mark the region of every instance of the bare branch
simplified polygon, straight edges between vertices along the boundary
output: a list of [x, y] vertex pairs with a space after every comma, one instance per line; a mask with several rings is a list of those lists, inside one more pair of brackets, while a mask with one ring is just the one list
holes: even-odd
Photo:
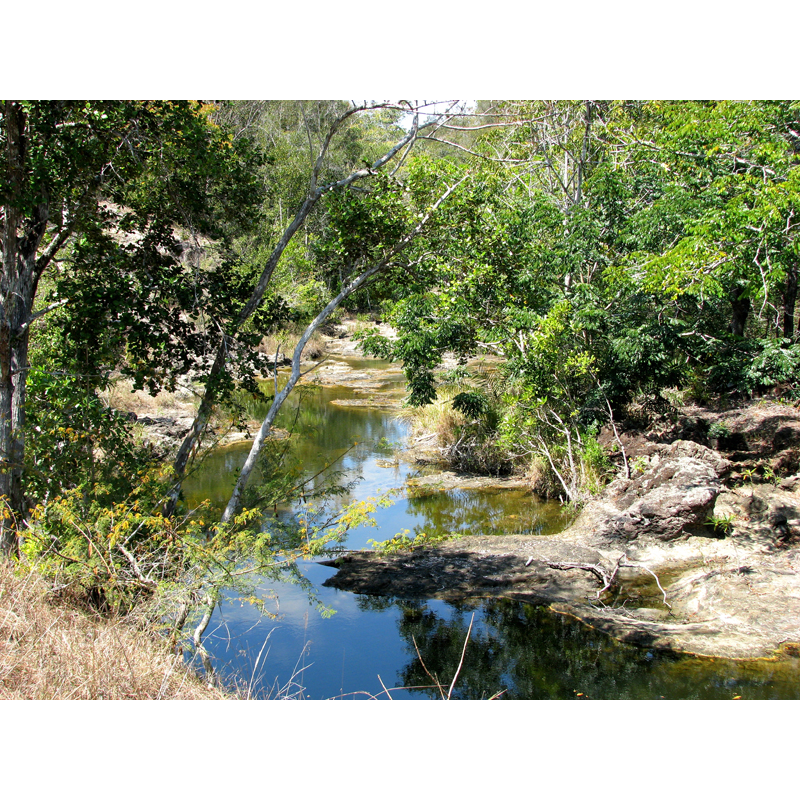
[[447, 694], [447, 700], [451, 699], [452, 692], [462, 667], [466, 651], [474, 621], [475, 614], [473, 612], [467, 634], [466, 635], [458, 667], [454, 675]]
[[[599, 600], [600, 596], [613, 585], [620, 568], [631, 568], [640, 569], [650, 574], [655, 580], [657, 585], [663, 596], [663, 602], [671, 612], [672, 606], [667, 600], [667, 595], [661, 584], [657, 575], [645, 565], [627, 560], [627, 555], [623, 553], [616, 562], [614, 569], [610, 572], [599, 563], [594, 564], [582, 562], [557, 562], [547, 561], [547, 566], [554, 569], [561, 570], [577, 569], [590, 572], [604, 585], [597, 591], [595, 598]], [[526, 562], [527, 567], [535, 558], [531, 557]]]
[[291, 373], [282, 390], [276, 393], [271, 406], [253, 442], [250, 453], [242, 467], [228, 503], [220, 521], [229, 522], [238, 510], [241, 495], [278, 412], [300, 378], [300, 365], [304, 348], [314, 333], [341, 304], [345, 300], [362, 287], [373, 277], [385, 271], [392, 263], [394, 258], [416, 238], [430, 218], [455, 190], [467, 179], [468, 174], [447, 189], [429, 209], [413, 230], [404, 235], [384, 256], [382, 260], [366, 269], [339, 292], [306, 328], [294, 350]]
[[20, 331], [23, 332], [29, 328], [32, 324], [34, 322], [48, 313], [56, 309], [65, 305], [69, 302], [67, 298], [65, 298], [51, 304], [35, 313], [31, 315], [27, 322], [23, 323], [20, 327]]
[[413, 635], [412, 636], [412, 641], [414, 645], [417, 656], [424, 671], [431, 679], [439, 690], [442, 700], [447, 699], [442, 686], [438, 679], [433, 675], [430, 672], [425, 664]]

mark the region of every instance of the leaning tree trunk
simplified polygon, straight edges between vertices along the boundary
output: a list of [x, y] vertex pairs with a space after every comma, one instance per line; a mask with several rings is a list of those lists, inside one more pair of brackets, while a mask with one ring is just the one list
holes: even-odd
[[[405, 136], [371, 165], [352, 172], [344, 179], [322, 186], [318, 182], [326, 154], [332, 139], [346, 119], [363, 109], [353, 108], [336, 120], [331, 126], [313, 168], [305, 201], [285, 231], [270, 256], [258, 282], [248, 302], [240, 313], [232, 332], [233, 336], [256, 310], [262, 301], [275, 269], [286, 247], [323, 195], [327, 192], [348, 187], [356, 181], [375, 174], [416, 139], [418, 132], [418, 116], [414, 118], [411, 128]], [[176, 509], [186, 468], [191, 457], [199, 448], [218, 398], [215, 386], [225, 369], [228, 362], [229, 337], [225, 335], [218, 347], [214, 363], [208, 375], [205, 392], [192, 427], [182, 443], [173, 465], [174, 483], [164, 507], [165, 516], [172, 515]]]
[[[164, 506], [164, 515], [171, 516], [175, 512], [180, 494], [180, 490], [189, 460], [199, 448], [218, 399], [217, 384], [225, 371], [229, 358], [229, 349], [232, 343], [230, 335], [224, 334], [217, 350], [214, 362], [207, 376], [204, 394], [191, 429], [184, 439], [173, 463], [173, 470], [175, 481]], [[235, 325], [235, 330], [239, 330], [258, 308], [275, 269], [287, 245], [313, 208], [318, 198], [310, 196], [303, 204], [274, 249], [249, 300], [240, 313]]]
[[286, 399], [294, 388], [300, 377], [300, 363], [305, 346], [315, 332], [339, 306], [343, 301], [361, 287], [372, 277], [385, 268], [387, 264], [383, 263], [368, 270], [345, 287], [306, 328], [293, 353], [291, 374], [283, 389], [275, 395], [271, 406], [252, 445], [251, 450], [243, 466], [222, 517], [222, 522], [228, 522], [238, 510], [241, 502], [241, 495], [247, 483], [276, 417]]
[[271, 406], [252, 445], [251, 450], [243, 466], [222, 517], [222, 522], [229, 522], [239, 510], [242, 494], [273, 424], [278, 412], [300, 378], [300, 363], [305, 346], [313, 334], [344, 301], [378, 275], [387, 271], [392, 265], [394, 258], [413, 242], [439, 207], [466, 178], [466, 177], [449, 186], [446, 190], [427, 211], [423, 217], [412, 230], [401, 239], [380, 261], [368, 267], [342, 289], [307, 327], [296, 347], [293, 354], [291, 375], [282, 391], [276, 393]]

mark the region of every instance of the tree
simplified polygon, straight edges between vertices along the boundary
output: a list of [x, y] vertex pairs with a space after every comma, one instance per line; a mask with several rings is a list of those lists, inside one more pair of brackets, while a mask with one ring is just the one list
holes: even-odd
[[[226, 226], [241, 226], [254, 197], [248, 175], [249, 152], [208, 123], [206, 110], [198, 103], [146, 102], [4, 102], [0, 108], [0, 144], [5, 158], [0, 180], [3, 267], [0, 285], [0, 492], [8, 508], [0, 528], [0, 553], [13, 553], [28, 510], [25, 476], [25, 415], [32, 325], [50, 313], [69, 310], [64, 331], [72, 330], [72, 343], [87, 359], [88, 375], [103, 356], [123, 357], [124, 368], [140, 386], [156, 389], [174, 382], [176, 373], [199, 361], [204, 344], [191, 323], [191, 315], [200, 313], [198, 298], [203, 297], [203, 276], [182, 274], [174, 226], [183, 225], [195, 235], [204, 231], [220, 235]], [[36, 305], [43, 288], [50, 293], [45, 305]]]
[[[676, 307], [691, 308], [693, 320], [684, 333], [686, 349], [713, 389], [749, 392], [789, 377], [796, 331], [795, 315], [798, 251], [797, 205], [800, 176], [797, 158], [799, 120], [797, 103], [788, 101], [640, 103], [631, 116], [624, 146], [630, 160], [628, 169], [647, 189], [626, 227], [630, 248], [620, 267], [626, 281]], [[764, 369], [750, 368], [762, 361]]]
[[446, 188], [421, 216], [418, 222], [409, 229], [399, 234], [396, 239], [387, 243], [373, 261], [357, 266], [347, 278], [344, 285], [338, 293], [307, 326], [293, 353], [291, 373], [282, 390], [276, 392], [270, 408], [254, 441], [249, 454], [243, 466], [222, 517], [223, 522], [229, 521], [238, 511], [242, 493], [273, 423], [282, 405], [300, 378], [300, 363], [305, 345], [314, 333], [340, 305], [356, 292], [384, 273], [392, 269], [403, 268], [408, 269], [408, 264], [398, 264], [398, 258], [415, 240], [423, 230], [424, 226], [462, 181], [458, 181]]
[[[206, 431], [212, 411], [219, 398], [219, 381], [224, 374], [229, 355], [238, 333], [260, 306], [271, 283], [276, 269], [289, 244], [325, 195], [343, 191], [386, 170], [393, 163], [400, 164], [416, 141], [420, 131], [433, 127], [448, 116], [447, 112], [420, 124], [420, 115], [426, 106], [404, 102], [398, 105], [392, 103], [351, 105], [328, 118], [327, 125], [319, 125], [319, 148], [308, 174], [305, 195], [291, 220], [280, 235], [253, 286], [251, 295], [235, 319], [221, 335], [213, 364], [205, 380], [205, 391], [192, 428], [182, 443], [174, 462], [175, 483], [164, 512], [173, 514], [177, 506], [181, 485], [189, 459], [199, 446]], [[395, 109], [413, 115], [408, 130], [372, 162], [328, 182], [322, 182], [332, 145], [361, 115], [387, 110]], [[325, 320], [336, 307], [373, 277], [387, 268], [395, 248], [404, 249], [408, 241], [403, 238], [389, 245], [386, 259], [382, 258], [349, 284], [324, 308], [311, 324], [295, 353], [294, 385], [299, 376], [299, 361], [303, 347], [313, 331]], [[240, 487], [237, 483], [237, 490], [231, 498], [225, 517], [230, 517], [238, 503]], [[265, 421], [257, 443], [262, 441], [271, 424], [274, 414]], [[248, 461], [248, 470], [243, 470], [240, 484], [245, 481], [253, 464]], [[277, 410], [285, 395], [276, 395]]]

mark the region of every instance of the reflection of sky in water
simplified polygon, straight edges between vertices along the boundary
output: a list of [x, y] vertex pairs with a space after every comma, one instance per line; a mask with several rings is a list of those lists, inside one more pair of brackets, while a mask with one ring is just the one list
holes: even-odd
[[[320, 586], [333, 573], [331, 568], [303, 561], [299, 569], [315, 586], [318, 600], [337, 613], [324, 619], [299, 585], [263, 582], [264, 591], [276, 591], [280, 620], [263, 619], [255, 609], [229, 598], [215, 613], [204, 640], [222, 675], [234, 675], [247, 683], [255, 675], [253, 690], [258, 695], [294, 694], [298, 687], [286, 688], [295, 672], [304, 697], [315, 699], [383, 695], [380, 678], [387, 688], [429, 683], [413, 648], [415, 639], [427, 665], [448, 685], [458, 663], [472, 612], [476, 612], [472, 637], [455, 696], [479, 699], [505, 688], [507, 698], [569, 698], [580, 692], [591, 698], [728, 698], [740, 693], [753, 698], [800, 698], [800, 665], [740, 664], [718, 660], [668, 657], [623, 645], [561, 616], [523, 604], [497, 600], [477, 601], [458, 608], [440, 601], [402, 602], [384, 598], [367, 598]], [[307, 474], [313, 474], [359, 441], [334, 468], [346, 471], [340, 481], [360, 480], [343, 502], [366, 499], [403, 484], [415, 468], [402, 462], [380, 467], [393, 459], [379, 444], [383, 438], [395, 444], [403, 440], [406, 426], [387, 411], [332, 405], [329, 400], [360, 397], [348, 388], [326, 387], [304, 398], [297, 415], [298, 433], [292, 440]], [[344, 546], [354, 549], [366, 547], [369, 539], [386, 539], [403, 530], [442, 529], [488, 534], [499, 528], [506, 532], [545, 532], [561, 525], [557, 505], [539, 503], [519, 492], [434, 491], [417, 496], [397, 498], [393, 506], [376, 511], [377, 528], [366, 526], [351, 531]], [[234, 477], [250, 449], [249, 441], [215, 452], [185, 486], [187, 499], [192, 505], [207, 497], [219, 505], [226, 503]], [[435, 689], [392, 692], [393, 697], [426, 699], [437, 696]], [[286, 409], [280, 422], [284, 427], [297, 411], [296, 405]]]
[[359, 609], [356, 595], [319, 586], [332, 573], [331, 569], [314, 564], [304, 564], [302, 570], [317, 586], [319, 600], [337, 612], [327, 620], [311, 605], [304, 590], [297, 586], [276, 583], [275, 588], [279, 595], [280, 620], [263, 619], [252, 607], [233, 601], [227, 602], [215, 613], [205, 641], [214, 658], [228, 662], [230, 668], [245, 680], [250, 680], [260, 649], [269, 634], [267, 648], [257, 671], [256, 691], [273, 695], [286, 686], [298, 670], [303, 670], [297, 680], [305, 689], [303, 696], [310, 699], [328, 699], [351, 693], [356, 697], [367, 697], [359, 693], [381, 694], [380, 675], [387, 687], [395, 687], [398, 669], [403, 662], [403, 643], [396, 632], [400, 612], [396, 609], [366, 612]]
[[[205, 640], [209, 651], [230, 670], [249, 680], [258, 659], [259, 689], [272, 692], [286, 685], [296, 669], [305, 667], [299, 682], [307, 688], [306, 697], [325, 698], [352, 692], [381, 693], [379, 674], [387, 687], [394, 687], [407, 658], [407, 644], [397, 635], [401, 612], [390, 604], [384, 609], [366, 608], [356, 595], [320, 586], [333, 570], [313, 563], [302, 563], [301, 570], [316, 586], [318, 601], [337, 612], [330, 618], [323, 618], [300, 586], [282, 583], [264, 583], [264, 590], [273, 589], [279, 598], [280, 620], [260, 618], [256, 609], [231, 599], [215, 612]], [[323, 387], [292, 396], [279, 420], [279, 426], [296, 425], [292, 445], [307, 474], [312, 475], [344, 453], [332, 469], [341, 470], [339, 485], [358, 479], [350, 493], [333, 501], [334, 508], [351, 501], [377, 497], [391, 489], [401, 487], [416, 468], [395, 459], [385, 445], [402, 445], [408, 426], [391, 412], [365, 407], [352, 407], [329, 402], [364, 397], [349, 388]], [[368, 539], [384, 540], [403, 530], [441, 529], [489, 530], [491, 526], [509, 522], [513, 531], [537, 527], [542, 506], [520, 492], [496, 493], [477, 491], [433, 492], [413, 497], [398, 496], [392, 506], [378, 509], [373, 515], [378, 527], [362, 526], [351, 531], [344, 545], [352, 550], [368, 547]], [[226, 502], [237, 472], [247, 455], [252, 443], [245, 442], [214, 452], [185, 486], [187, 501], [193, 505], [208, 497], [219, 506]], [[384, 391], [395, 397], [402, 385], [394, 381]], [[267, 650], [258, 658], [265, 641]], [[277, 611], [274, 601], [267, 608]], [[278, 510], [283, 517], [290, 509]]]

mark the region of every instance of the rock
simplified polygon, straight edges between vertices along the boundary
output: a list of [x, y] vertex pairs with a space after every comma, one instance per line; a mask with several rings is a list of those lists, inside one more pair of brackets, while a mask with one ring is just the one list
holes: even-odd
[[288, 355], [280, 354], [264, 354], [264, 361], [273, 369], [276, 367], [291, 366], [293, 360]]
[[529, 490], [528, 484], [525, 479], [517, 477], [502, 477], [479, 476], [449, 471], [438, 471], [433, 474], [415, 477], [408, 480], [407, 485], [410, 491], [416, 496], [454, 490], [505, 490], [512, 489]]
[[779, 484], [779, 488], [785, 491], [792, 491], [796, 489], [800, 484], [800, 473], [783, 479]]
[[321, 563], [339, 570], [326, 580], [323, 586], [370, 595], [402, 597], [406, 598], [431, 597], [448, 600], [495, 595], [514, 596], [536, 603], [582, 601], [597, 594], [597, 581], [584, 571], [564, 572], [548, 567], [550, 561], [601, 561], [601, 556], [595, 551], [562, 541], [557, 536], [509, 536], [481, 539], [478, 544], [465, 540], [447, 541], [436, 547], [390, 554], [359, 551], [344, 553], [334, 560]]
[[[786, 658], [800, 654], [800, 496], [800, 475], [784, 479], [778, 487], [770, 483], [735, 486], [731, 460], [695, 440], [678, 440], [669, 444], [643, 438], [638, 441], [644, 472], [629, 479], [618, 478], [586, 506], [568, 530], [552, 536], [510, 536], [470, 537], [399, 555], [349, 554], [334, 565], [340, 570], [325, 585], [362, 593], [448, 599], [501, 595], [544, 604], [622, 640], [649, 647], [726, 658]], [[719, 441], [743, 441], [759, 455], [774, 456], [768, 446], [795, 445], [794, 432], [800, 420], [797, 410], [759, 404], [729, 412], [697, 412], [690, 426], [699, 438], [705, 423], [725, 421], [731, 434]], [[615, 575], [614, 589], [598, 596], [603, 575]], [[706, 524], [713, 515], [718, 525]]]
[[575, 530], [593, 533], [606, 546], [615, 542], [630, 542], [643, 535], [666, 541], [690, 534], [709, 535], [705, 524], [722, 489], [721, 477], [730, 469], [730, 463], [718, 454], [695, 442], [679, 440], [671, 445], [662, 447], [651, 459], [651, 466], [641, 475], [632, 479], [619, 478], [612, 483], [598, 500], [590, 502], [573, 526]]

